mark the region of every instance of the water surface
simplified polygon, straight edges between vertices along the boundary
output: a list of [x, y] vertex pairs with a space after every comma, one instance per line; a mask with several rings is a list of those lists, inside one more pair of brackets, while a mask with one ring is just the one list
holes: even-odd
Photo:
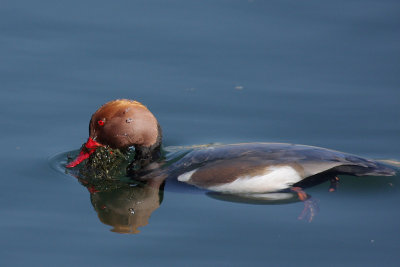
[[221, 201], [199, 191], [165, 190], [161, 205], [152, 213], [147, 225], [139, 228], [139, 234], [120, 234], [110, 231], [112, 227], [100, 221], [87, 189], [74, 178], [53, 168], [53, 157], [80, 147], [87, 137], [89, 118], [99, 105], [114, 98], [129, 98], [141, 101], [156, 115], [163, 129], [165, 146], [245, 142], [286, 142], [320, 146], [378, 159], [399, 159], [400, 143], [400, 72], [400, 4], [396, 1], [310, 1], [303, 3], [296, 1], [89, 1], [4, 1], [0, 10], [0, 75], [1, 87], [0, 96], [2, 155], [2, 169], [0, 266], [71, 266], [97, 265], [180, 266], [250, 266], [303, 266], [397, 266], [398, 261], [400, 213], [398, 207], [400, 196], [398, 177], [342, 177], [339, 191], [329, 194], [327, 183], [306, 190], [318, 203], [320, 211], [311, 223], [297, 220], [304, 205], [299, 202], [277, 205], [258, 205]]

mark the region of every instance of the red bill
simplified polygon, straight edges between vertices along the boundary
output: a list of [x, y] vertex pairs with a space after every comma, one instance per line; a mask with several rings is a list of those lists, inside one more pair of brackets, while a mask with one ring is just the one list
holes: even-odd
[[83, 161], [89, 157], [97, 148], [103, 146], [103, 145], [95, 141], [90, 137], [89, 137], [83, 148], [81, 150], [79, 154], [74, 161], [71, 162], [66, 165], [67, 168], [72, 168], [78, 165]]

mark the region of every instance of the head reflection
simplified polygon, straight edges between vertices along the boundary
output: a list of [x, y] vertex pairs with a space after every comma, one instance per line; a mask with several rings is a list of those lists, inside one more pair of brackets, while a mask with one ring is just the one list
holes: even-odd
[[140, 232], [138, 228], [145, 226], [148, 224], [151, 215], [160, 205], [163, 198], [163, 192], [164, 182], [161, 180], [153, 180], [145, 183], [132, 184], [118, 183], [118, 187], [114, 182], [112, 186], [96, 185], [87, 183], [80, 181], [89, 189], [91, 202], [101, 222], [112, 227], [111, 231], [119, 233], [124, 233], [135, 234]]

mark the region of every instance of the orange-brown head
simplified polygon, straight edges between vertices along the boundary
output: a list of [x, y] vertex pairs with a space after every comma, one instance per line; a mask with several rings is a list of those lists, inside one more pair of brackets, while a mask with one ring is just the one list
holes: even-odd
[[131, 146], [143, 146], [148, 147], [152, 146], [156, 143], [159, 136], [158, 122], [152, 113], [142, 104], [136, 101], [124, 99], [120, 100], [115, 100], [107, 103], [102, 106], [92, 115], [89, 127], [89, 136], [94, 140], [104, 145], [107, 145], [113, 148], [125, 148]]
[[161, 129], [155, 116], [142, 104], [136, 101], [125, 99], [121, 99], [111, 101], [103, 105], [92, 115], [89, 126], [89, 138], [85, 145], [87, 151], [82, 150], [77, 159], [67, 165], [67, 167], [74, 167], [92, 154], [98, 146], [108, 146], [119, 149], [134, 146], [137, 151], [147, 151], [150, 153], [154, 150], [159, 148], [161, 144]]

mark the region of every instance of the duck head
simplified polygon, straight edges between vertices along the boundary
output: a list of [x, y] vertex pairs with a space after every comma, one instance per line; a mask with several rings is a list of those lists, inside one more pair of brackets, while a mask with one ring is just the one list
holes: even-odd
[[108, 146], [115, 149], [122, 149], [135, 146], [135, 160], [141, 160], [145, 157], [147, 161], [154, 159], [160, 150], [162, 136], [161, 129], [155, 116], [142, 104], [136, 101], [125, 99], [119, 99], [107, 103], [102, 106], [92, 115], [89, 126], [89, 137], [77, 158], [66, 166], [67, 168], [75, 167], [88, 157], [100, 146]]

